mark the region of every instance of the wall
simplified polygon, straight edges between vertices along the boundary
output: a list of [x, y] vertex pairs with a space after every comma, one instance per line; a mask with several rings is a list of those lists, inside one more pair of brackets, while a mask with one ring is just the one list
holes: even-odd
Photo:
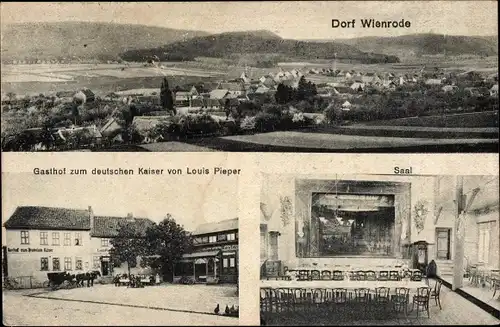
[[[83, 241], [81, 246], [74, 246], [74, 236], [75, 231], [72, 231], [72, 245], [68, 246], [63, 245], [64, 241], [63, 233], [69, 231], [59, 231], [43, 230], [43, 232], [48, 232], [48, 241], [49, 245], [40, 245], [40, 230], [29, 230], [29, 240], [30, 244], [21, 244], [20, 230], [12, 230], [8, 229], [6, 234], [8, 272], [9, 277], [32, 276], [35, 284], [40, 284], [47, 280], [47, 272], [53, 272], [52, 258], [60, 258], [60, 271], [64, 271], [64, 257], [72, 257], [72, 269], [70, 273], [78, 273], [83, 272], [75, 270], [75, 257], [82, 257], [83, 271], [90, 269], [92, 260], [90, 253], [90, 236], [89, 231], [79, 231], [82, 235]], [[49, 260], [49, 271], [41, 271], [41, 258], [46, 256]], [[60, 246], [52, 245], [52, 232], [59, 232], [60, 236]]]

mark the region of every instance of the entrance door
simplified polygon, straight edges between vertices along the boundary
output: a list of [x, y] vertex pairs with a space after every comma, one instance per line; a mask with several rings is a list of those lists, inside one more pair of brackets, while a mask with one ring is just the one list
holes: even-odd
[[109, 262], [107, 261], [101, 261], [101, 267], [102, 275], [104, 276], [108, 276], [109, 274]]
[[206, 282], [207, 274], [207, 263], [206, 259], [196, 259], [195, 262], [195, 268], [194, 266], [195, 272], [195, 280], [198, 282]]
[[451, 258], [450, 247], [451, 249], [451, 229], [447, 228], [438, 228], [437, 230], [436, 228], [437, 248], [437, 259], [448, 260], [452, 259]]

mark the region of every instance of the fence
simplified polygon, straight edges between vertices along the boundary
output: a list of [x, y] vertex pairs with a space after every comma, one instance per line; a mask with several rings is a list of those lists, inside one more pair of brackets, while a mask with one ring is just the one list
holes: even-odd
[[40, 287], [40, 285], [36, 285], [34, 281], [32, 276], [20, 276], [18, 277], [8, 277], [4, 278], [3, 283], [3, 288], [11, 290], [20, 289], [30, 289]]

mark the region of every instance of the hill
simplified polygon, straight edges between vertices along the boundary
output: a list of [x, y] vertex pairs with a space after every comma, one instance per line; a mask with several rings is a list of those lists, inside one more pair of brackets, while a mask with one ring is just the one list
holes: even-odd
[[121, 53], [128, 50], [155, 47], [173, 42], [184, 40], [197, 36], [209, 34], [205, 32], [182, 30], [139, 25], [89, 22], [61, 22], [57, 23], [25, 23], [2, 26], [1, 34], [2, 38], [2, 60], [37, 59], [44, 60], [76, 57], [83, 59], [97, 59], [104, 60], [115, 59]]
[[185, 41], [174, 42], [161, 47], [128, 51], [122, 54], [122, 59], [133, 61], [142, 61], [157, 55], [162, 60], [166, 60], [172, 56], [189, 60], [199, 57], [234, 58], [238, 56], [251, 54], [258, 55], [271, 55], [289, 59], [331, 59], [335, 57], [339, 59], [346, 59], [366, 63], [389, 62], [397, 62], [398, 58], [394, 56], [388, 56], [380, 54], [369, 54], [361, 51], [354, 46], [332, 42], [312, 42], [284, 39], [268, 31], [250, 31], [246, 32], [234, 32], [224, 33], [207, 36], [198, 36]]
[[469, 36], [456, 36], [437, 34], [415, 34], [395, 37], [364, 37], [349, 39], [335, 40], [338, 42], [357, 47], [362, 51], [371, 52], [382, 52], [399, 56], [410, 56], [431, 55], [444, 54], [452, 56], [469, 55], [477, 55], [484, 56], [497, 55], [498, 51], [498, 36], [475, 37]]

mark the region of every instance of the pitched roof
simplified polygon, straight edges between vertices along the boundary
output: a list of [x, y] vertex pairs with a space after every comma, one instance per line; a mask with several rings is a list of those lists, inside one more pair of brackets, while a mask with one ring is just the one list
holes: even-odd
[[4, 227], [7, 229], [40, 229], [63, 230], [90, 230], [90, 214], [88, 210], [70, 209], [34, 206], [22, 206], [17, 208], [10, 218], [5, 222]]
[[245, 91], [245, 89], [243, 85], [239, 83], [220, 83], [218, 87], [218, 89], [223, 89], [231, 91]]
[[133, 125], [140, 131], [148, 130], [153, 128], [157, 125], [161, 123], [169, 123], [173, 120], [171, 116], [136, 116], [133, 118], [132, 125]]
[[214, 233], [238, 229], [238, 218], [234, 218], [232, 219], [215, 222], [207, 223], [199, 225], [193, 233], [193, 235], [199, 235], [203, 234]]
[[213, 99], [221, 99], [225, 97], [228, 93], [229, 91], [226, 89], [215, 89], [217, 90], [212, 90], [210, 93], [210, 98]]
[[91, 233], [91, 237], [116, 237], [121, 224], [126, 223], [130, 223], [137, 234], [141, 235], [145, 235], [147, 228], [153, 225], [155, 223], [149, 219], [145, 218], [126, 218], [122, 217], [100, 216], [94, 216], [94, 227]]

